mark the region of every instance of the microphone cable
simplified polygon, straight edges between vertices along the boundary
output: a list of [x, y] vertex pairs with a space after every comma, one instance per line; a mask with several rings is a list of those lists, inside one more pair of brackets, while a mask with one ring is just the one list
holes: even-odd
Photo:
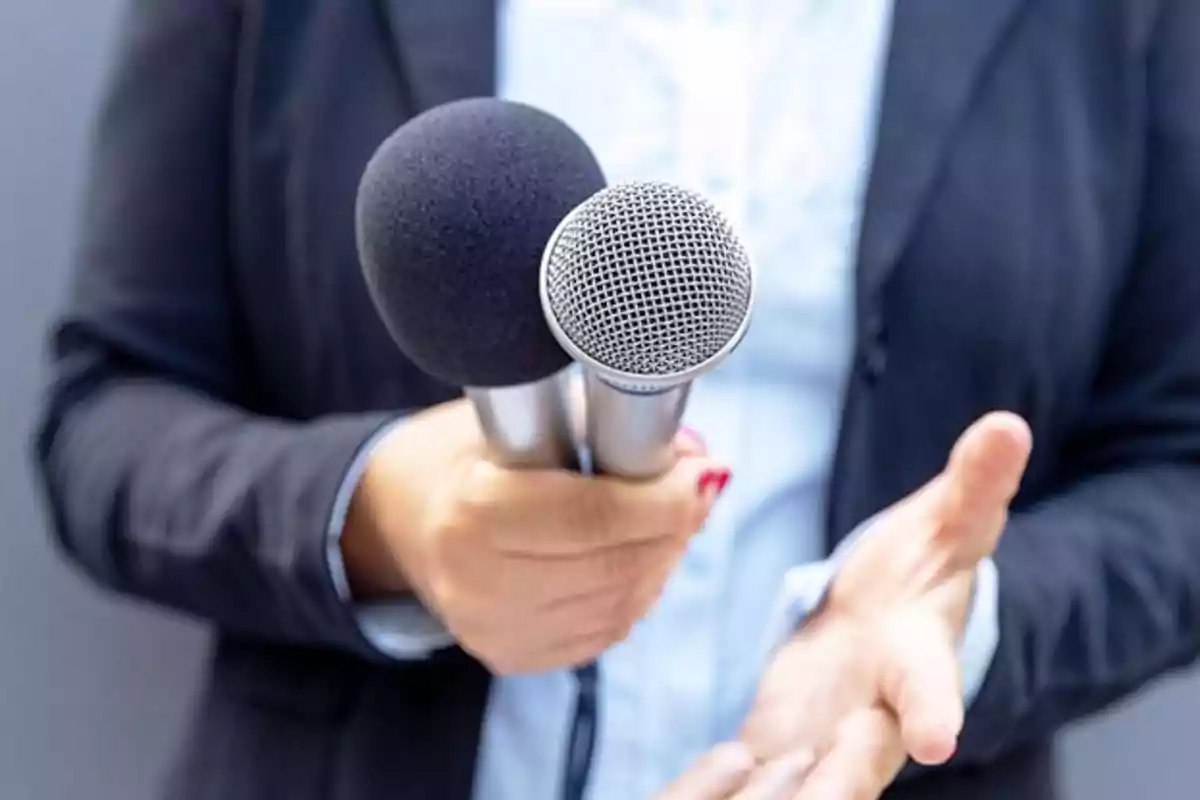
[[[560, 800], [583, 800], [590, 777], [599, 723], [598, 702], [599, 680], [599, 669], [598, 660], [573, 668], [576, 686], [575, 701], [570, 720]], [[592, 455], [586, 441], [576, 442], [577, 463], [582, 474], [595, 475]]]
[[591, 770], [598, 724], [598, 683], [599, 675], [598, 664], [594, 661], [573, 670], [577, 685], [575, 703], [570, 725], [561, 800], [583, 800]]

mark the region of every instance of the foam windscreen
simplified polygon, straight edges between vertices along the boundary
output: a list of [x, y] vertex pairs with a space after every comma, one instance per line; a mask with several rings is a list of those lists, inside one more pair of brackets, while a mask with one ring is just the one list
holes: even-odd
[[541, 380], [563, 369], [570, 361], [549, 331], [539, 300], [538, 275], [543, 251], [557, 224], [576, 206], [604, 187], [604, 177], [595, 157], [583, 140], [564, 122], [529, 105], [486, 98], [452, 101], [413, 118], [391, 135], [372, 156], [361, 181], [356, 208], [356, 233], [362, 268], [372, 299], [395, 342], [419, 368], [449, 384], [479, 388], [509, 386]]

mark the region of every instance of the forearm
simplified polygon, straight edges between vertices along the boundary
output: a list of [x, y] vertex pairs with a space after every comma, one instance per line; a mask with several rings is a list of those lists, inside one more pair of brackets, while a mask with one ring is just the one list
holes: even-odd
[[63, 388], [57, 392], [39, 430], [36, 455], [59, 541], [67, 554], [102, 585], [215, 622], [220, 627], [263, 638], [306, 644], [342, 647], [365, 654], [374, 654], [336, 590], [327, 560], [328, 522], [343, 476], [362, 446], [387, 419], [384, 415], [334, 417], [300, 425], [256, 417], [173, 384], [147, 378], [110, 378], [83, 394]]

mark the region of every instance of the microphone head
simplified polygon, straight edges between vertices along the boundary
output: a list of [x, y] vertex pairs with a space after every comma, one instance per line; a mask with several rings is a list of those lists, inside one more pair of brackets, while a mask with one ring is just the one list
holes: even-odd
[[394, 341], [420, 369], [448, 384], [476, 388], [513, 386], [543, 380], [571, 363], [549, 330], [539, 303], [538, 270], [547, 239], [569, 211], [604, 186], [604, 176], [592, 152], [578, 135], [561, 120], [527, 105], [485, 98], [449, 102], [414, 117], [383, 142], [366, 167], [358, 192], [355, 224], [360, 261], [371, 297]]
[[684, 383], [715, 367], [739, 344], [748, 327], [753, 303], [754, 275], [747, 251], [720, 210], [699, 194], [661, 182], [628, 182], [604, 189], [584, 202], [562, 221], [548, 244], [542, 260], [540, 286], [543, 309], [551, 329], [565, 350], [607, 382], [631, 391], [656, 391]]

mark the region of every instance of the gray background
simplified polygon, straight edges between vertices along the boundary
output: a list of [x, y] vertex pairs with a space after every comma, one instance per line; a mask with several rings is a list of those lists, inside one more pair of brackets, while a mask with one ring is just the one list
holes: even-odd
[[[8, 800], [150, 800], [153, 786], [178, 741], [180, 722], [188, 710], [203, 656], [203, 633], [191, 624], [100, 595], [60, 563], [48, 543], [27, 468], [28, 436], [38, 391], [45, 322], [61, 298], [72, 238], [88, 128], [122, 2], [115, 0], [4, 0], [0, 5], [0, 255], [0, 380], [5, 414], [0, 415], [0, 505], [5, 523], [0, 573], [0, 796]], [[1107, 719], [1071, 733], [1064, 748], [1064, 769], [1072, 800], [1119, 800], [1139, 796], [1163, 800], [1185, 800], [1200, 794], [1200, 679], [1175, 680]]]

